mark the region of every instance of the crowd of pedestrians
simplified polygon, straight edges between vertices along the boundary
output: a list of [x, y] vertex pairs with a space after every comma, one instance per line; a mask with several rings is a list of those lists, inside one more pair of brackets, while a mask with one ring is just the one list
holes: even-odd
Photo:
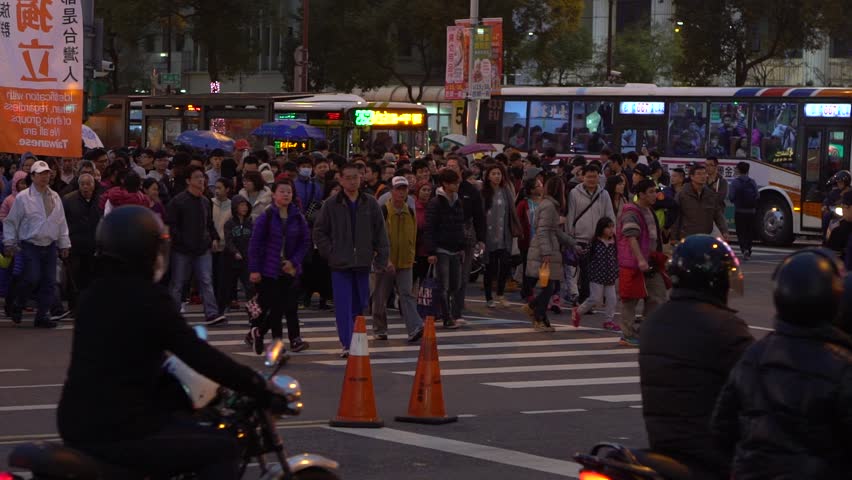
[[[622, 344], [637, 344], [635, 320], [666, 300], [670, 282], [665, 269], [670, 245], [692, 234], [714, 232], [727, 237], [724, 209], [727, 196], [735, 203], [738, 222], [753, 222], [756, 190], [744, 162], [730, 191], [715, 158], [671, 171], [634, 153], [602, 152], [600, 158], [557, 158], [554, 152], [524, 156], [514, 150], [474, 159], [437, 148], [424, 158], [410, 159], [404, 147], [344, 159], [319, 141], [315, 152], [284, 155], [271, 149], [199, 152], [170, 145], [160, 151], [124, 149], [87, 151], [83, 159], [39, 159], [30, 153], [6, 165], [0, 209], [6, 258], [13, 258], [1, 276], [6, 288], [6, 314], [19, 323], [24, 309], [36, 304], [36, 327], [55, 327], [56, 320], [74, 311], [76, 294], [90, 283], [96, 268], [95, 234], [100, 217], [124, 205], [141, 205], [153, 209], [170, 229], [171, 259], [164, 281], [175, 304], [201, 303], [206, 324], [217, 325], [247, 310], [252, 322], [245, 341], [260, 354], [266, 333], [281, 339], [286, 318], [287, 335], [294, 352], [309, 348], [299, 329], [299, 310], [334, 308], [343, 357], [347, 356], [355, 315], [372, 313], [374, 339], [388, 339], [388, 308], [398, 308], [410, 342], [417, 342], [424, 333], [417, 290], [432, 278], [435, 317], [447, 329], [464, 327], [468, 288], [481, 267], [487, 308], [510, 308], [506, 293], [520, 290], [521, 305], [536, 331], [554, 331], [548, 315], [568, 306], [575, 326], [601, 311], [601, 327], [622, 332]], [[751, 244], [747, 233], [743, 253], [750, 255]]]

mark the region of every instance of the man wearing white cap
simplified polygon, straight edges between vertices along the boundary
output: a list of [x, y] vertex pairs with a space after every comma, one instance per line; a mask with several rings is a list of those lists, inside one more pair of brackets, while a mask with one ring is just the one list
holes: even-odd
[[398, 291], [401, 316], [406, 325], [409, 342], [415, 342], [421, 338], [423, 333], [422, 320], [417, 311], [415, 299], [413, 295], [413, 268], [415, 256], [417, 225], [415, 212], [407, 204], [409, 183], [404, 176], [395, 176], [391, 182], [392, 188], [391, 197], [381, 208], [386, 224], [386, 230], [389, 238], [390, 250], [387, 267], [383, 270], [375, 272], [375, 286], [372, 297], [373, 331], [377, 340], [388, 340], [388, 331], [386, 305], [389, 296], [395, 285]]
[[18, 193], [12, 208], [4, 222], [3, 227], [5, 254], [11, 256], [20, 250], [24, 260], [24, 268], [17, 289], [12, 310], [12, 320], [16, 323], [20, 323], [24, 304], [38, 287], [38, 305], [34, 326], [41, 328], [53, 328], [58, 325], [50, 319], [50, 308], [55, 299], [57, 261], [58, 253], [65, 259], [68, 255], [71, 244], [62, 201], [58, 194], [49, 188], [50, 176], [50, 168], [45, 161], [36, 161], [31, 168], [32, 186]]

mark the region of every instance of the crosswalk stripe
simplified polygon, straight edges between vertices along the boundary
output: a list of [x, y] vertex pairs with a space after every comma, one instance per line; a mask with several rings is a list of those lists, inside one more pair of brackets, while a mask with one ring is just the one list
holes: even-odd
[[[248, 325], [245, 328], [237, 330], [233, 329], [223, 330], [214, 327], [207, 330], [208, 336], [241, 335], [245, 335], [248, 331]], [[299, 329], [303, 333], [337, 332], [337, 327], [333, 324], [332, 326], [314, 327], [303, 327]], [[477, 321], [476, 324], [487, 325], [517, 324], [522, 322], [514, 320], [498, 319], [486, 319], [488, 320]], [[407, 326], [398, 324], [391, 324], [387, 326], [389, 330], [405, 330]], [[391, 321], [400, 319], [388, 318]], [[303, 321], [306, 319], [299, 319]]]
[[[447, 376], [476, 375], [500, 373], [526, 373], [539, 372], [562, 371], [595, 370], [609, 369], [632, 368], [638, 367], [638, 362], [632, 362], [591, 363], [571, 364], [543, 365], [518, 366], [508, 367], [453, 369], [441, 369], [441, 376]], [[396, 371], [392, 373], [411, 376], [415, 375], [416, 371]]]
[[585, 396], [580, 398], [586, 399], [607, 402], [611, 403], [626, 402], [632, 402], [641, 401], [641, 394], [627, 394], [623, 395], [615, 395], [593, 396]]
[[[462, 355], [456, 355], [440, 356], [440, 363], [467, 361], [502, 360], [544, 358], [575, 357], [637, 354], [639, 349], [627, 348], [618, 348], [620, 349], [596, 350], [583, 350], [563, 351], [537, 352], [506, 354]], [[393, 364], [416, 363], [420, 357], [407, 357], [405, 358], [389, 358], [371, 359], [371, 364]], [[346, 360], [315, 361], [314, 363], [335, 366], [339, 366], [346, 365]]]
[[[532, 334], [537, 332], [530, 327], [525, 328], [507, 328], [483, 330], [469, 330], [446, 332], [442, 332], [438, 333], [438, 338], [481, 336], [509, 335], [520, 334]], [[214, 341], [208, 343], [214, 346], [225, 346], [244, 345], [244, 340], [236, 340]], [[304, 339], [312, 343], [335, 342], [339, 342], [339, 338], [335, 336], [307, 338]], [[404, 334], [397, 334], [393, 335], [389, 335], [389, 339], [406, 339], [409, 337]], [[582, 327], [575, 329], [582, 332], [585, 329]], [[419, 350], [419, 347], [414, 348]]]
[[639, 376], [628, 376], [624, 377], [609, 377], [581, 379], [565, 379], [534, 381], [500, 382], [495, 382], [483, 383], [483, 385], [493, 386], [502, 388], [513, 389], [536, 388], [578, 386], [603, 385], [626, 384], [639, 382]]
[[0, 369], [0, 373], [8, 373], [21, 372], [25, 372], [29, 371], [28, 369], [14, 368], [9, 368], [7, 369]]
[[578, 408], [572, 409], [557, 409], [547, 410], [525, 411], [521, 411], [520, 414], [532, 415], [540, 414], [563, 413], [571, 413], [586, 412], [586, 409]]
[[52, 410], [57, 408], [57, 404], [47, 404], [43, 405], [30, 405], [8, 406], [0, 406], [0, 412], [24, 411], [43, 410]]

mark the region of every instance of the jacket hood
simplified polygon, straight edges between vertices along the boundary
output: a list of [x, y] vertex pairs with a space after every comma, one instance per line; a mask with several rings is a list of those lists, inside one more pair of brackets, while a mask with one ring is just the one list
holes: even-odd
[[249, 209], [247, 213], [247, 217], [251, 215], [251, 206], [248, 201], [244, 196], [240, 195], [236, 195], [230, 199], [231, 203], [231, 208], [232, 218], [237, 219], [238, 217], [237, 209], [240, 204], [244, 203], [248, 205]]
[[[264, 187], [263, 189], [259, 191], [255, 200], [255, 204], [259, 202], [267, 203], [271, 203], [272, 199], [272, 194], [268, 187]], [[255, 206], [247, 199], [251, 198], [245, 188], [240, 190], [238, 195], [243, 197], [251, 206]]]
[[17, 185], [21, 180], [26, 178], [29, 175], [21, 170], [17, 170], [13, 175], [12, 180], [12, 189], [11, 191], [13, 195], [18, 193]]
[[443, 187], [439, 187], [436, 191], [436, 195], [441, 196], [447, 199], [450, 205], [454, 205], [457, 200], [458, 202], [458, 194], [455, 194], [454, 197], [450, 197], [444, 190]]

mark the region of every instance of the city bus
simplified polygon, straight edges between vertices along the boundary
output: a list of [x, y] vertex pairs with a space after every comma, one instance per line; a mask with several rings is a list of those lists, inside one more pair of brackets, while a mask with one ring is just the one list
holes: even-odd
[[329, 93], [325, 94], [279, 93], [222, 93], [218, 94], [205, 94], [142, 96], [110, 95], [108, 107], [102, 112], [89, 118], [87, 122], [109, 146], [127, 145], [158, 149], [168, 142], [175, 142], [180, 133], [187, 130], [215, 130], [235, 139], [247, 139], [255, 149], [271, 143], [278, 151], [309, 150], [314, 147], [315, 139], [295, 140], [255, 137], [250, 133], [265, 122], [288, 120], [306, 123], [323, 131], [332, 151], [348, 156], [358, 152], [368, 152], [381, 145], [387, 149], [394, 144], [406, 143], [412, 153], [423, 154], [428, 146], [428, 116], [426, 106], [399, 102], [369, 102], [357, 95]]
[[581, 155], [596, 159], [604, 147], [623, 153], [657, 150], [665, 169], [684, 167], [712, 156], [720, 160], [720, 172], [728, 181], [734, 177], [736, 163], [743, 161], [750, 163], [750, 175], [759, 185], [760, 197], [755, 228], [764, 242], [774, 245], [790, 245], [796, 236], [819, 236], [821, 231], [822, 202], [830, 187], [827, 182], [837, 171], [850, 169], [852, 129], [852, 88], [664, 87], [642, 84], [630, 84], [620, 87], [503, 87], [500, 94], [482, 103], [476, 137], [480, 143], [500, 143], [528, 152], [553, 148], [561, 156]]

